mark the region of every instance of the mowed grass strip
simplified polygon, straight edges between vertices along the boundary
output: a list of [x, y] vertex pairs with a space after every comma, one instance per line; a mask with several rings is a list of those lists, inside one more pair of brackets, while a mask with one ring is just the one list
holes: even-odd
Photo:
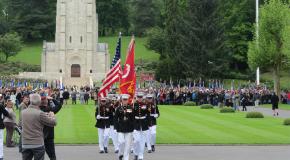
[[218, 113], [218, 109], [212, 110], [201, 110], [197, 108], [187, 107], [160, 107], [163, 114], [160, 120], [158, 131], [159, 131], [158, 138], [158, 143], [181, 144], [284, 144], [288, 144], [290, 140], [289, 136], [290, 128], [284, 127], [282, 124], [283, 119], [268, 117], [259, 120], [255, 119], [245, 119], [245, 113], [224, 114]]
[[[280, 104], [278, 105], [279, 109], [286, 110], [290, 110], [290, 105], [288, 104]], [[268, 108], [272, 109], [272, 104], [263, 104], [265, 105], [261, 105], [261, 107]]]
[[[218, 109], [210, 110], [202, 110], [197, 107], [169, 106], [160, 106], [161, 116], [158, 121], [157, 134], [157, 143], [162, 144], [290, 144], [290, 127], [284, 126], [282, 125], [283, 119], [281, 118], [266, 117], [263, 119], [245, 119], [245, 113], [241, 112], [230, 114], [220, 114]], [[97, 128], [94, 127], [96, 121], [94, 116], [95, 108], [92, 103], [89, 105], [67, 105], [57, 114], [58, 120], [58, 124], [55, 130], [56, 143], [65, 144], [93, 144], [98, 143], [98, 139]]]

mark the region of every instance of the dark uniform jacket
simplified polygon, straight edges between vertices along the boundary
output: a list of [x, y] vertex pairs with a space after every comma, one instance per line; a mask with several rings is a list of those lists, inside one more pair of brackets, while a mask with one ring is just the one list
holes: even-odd
[[154, 114], [158, 114], [158, 117], [160, 117], [160, 113], [158, 107], [158, 106], [153, 103], [147, 103], [147, 105], [150, 115], [148, 119], [149, 121], [149, 125], [150, 127], [156, 125], [157, 125], [157, 121], [155, 117], [154, 118]]
[[109, 115], [110, 126], [114, 126], [115, 124], [114, 118], [115, 114], [115, 105], [112, 101], [110, 104], [110, 108], [111, 112]]
[[122, 133], [128, 133], [133, 132], [134, 128], [134, 111], [131, 105], [127, 105], [127, 106], [120, 105], [116, 110], [115, 115], [116, 124], [116, 128], [117, 132]]
[[[111, 114], [113, 114], [112, 111], [113, 113], [111, 106], [108, 104], [100, 104], [99, 107], [96, 108], [95, 116], [97, 120], [95, 127], [104, 129], [106, 128], [110, 128], [110, 119], [109, 119]], [[102, 117], [99, 119], [97, 119], [98, 114], [99, 115]]]
[[278, 106], [279, 101], [279, 97], [276, 95], [272, 95], [271, 98], [272, 107], [277, 108]]
[[150, 116], [150, 113], [147, 106], [144, 102], [136, 102], [134, 105], [134, 119], [135, 117], [134, 124], [134, 129], [138, 131], [145, 131], [149, 129], [148, 117]]
[[[52, 113], [56, 114], [61, 110], [62, 106], [57, 100], [53, 99], [52, 101], [54, 105], [55, 106], [51, 106], [50, 103], [48, 107], [42, 106], [40, 106], [40, 109], [44, 112], [54, 112]], [[54, 127], [46, 126], [44, 126], [43, 130], [44, 134], [44, 138], [47, 139], [54, 139]]]
[[1, 103], [0, 105], [0, 129], [4, 129], [5, 127], [3, 121], [4, 116], [9, 117], [10, 117], [9, 113], [8, 112]]

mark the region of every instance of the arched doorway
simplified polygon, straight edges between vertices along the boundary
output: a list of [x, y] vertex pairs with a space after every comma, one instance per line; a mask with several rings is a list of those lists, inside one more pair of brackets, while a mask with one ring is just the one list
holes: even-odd
[[72, 64], [71, 69], [71, 77], [81, 77], [81, 68], [79, 64]]

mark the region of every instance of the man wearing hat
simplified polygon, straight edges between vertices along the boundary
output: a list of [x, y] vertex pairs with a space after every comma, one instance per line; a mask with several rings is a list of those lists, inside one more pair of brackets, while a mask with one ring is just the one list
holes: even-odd
[[98, 129], [99, 143], [100, 153], [108, 153], [108, 143], [109, 139], [110, 123], [109, 116], [111, 113], [110, 106], [107, 102], [107, 99], [104, 97], [102, 97], [99, 105], [96, 109], [95, 116], [97, 120], [96, 125], [95, 125]]
[[151, 148], [153, 152], [155, 152], [156, 136], [157, 118], [159, 118], [160, 115], [158, 107], [154, 102], [154, 96], [152, 94], [148, 94], [146, 97], [146, 102], [150, 116], [148, 117], [149, 125], [149, 131], [147, 132], [147, 136], [146, 141], [149, 154], [151, 150], [150, 150]]
[[148, 109], [143, 99], [144, 94], [142, 93], [137, 93], [137, 99], [135, 104], [134, 102], [134, 114], [135, 118], [134, 123], [134, 130], [133, 134], [134, 140], [134, 148], [135, 160], [142, 160], [144, 157], [144, 150], [145, 146], [146, 134], [149, 128], [148, 123], [148, 116], [150, 116], [149, 110]]
[[129, 160], [130, 148], [133, 136], [132, 134], [134, 129], [134, 117], [133, 108], [129, 103], [129, 95], [122, 95], [121, 99], [121, 104], [116, 110], [115, 116], [116, 122], [116, 126], [118, 134], [119, 154], [119, 160]]

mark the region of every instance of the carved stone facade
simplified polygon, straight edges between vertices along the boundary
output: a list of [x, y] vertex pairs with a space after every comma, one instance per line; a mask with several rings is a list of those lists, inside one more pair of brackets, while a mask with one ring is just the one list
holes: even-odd
[[[57, 3], [56, 29], [55, 42], [48, 42], [44, 41], [41, 63], [41, 77], [35, 77], [36, 73], [20, 73], [19, 76], [25, 78], [40, 78], [49, 80], [63, 79], [64, 85], [69, 86], [75, 85], [80, 86], [88, 85], [92, 81], [101, 81], [104, 77], [106, 72], [109, 68], [109, 60], [108, 45], [103, 43], [98, 43], [98, 21], [96, 11], [96, 0], [58, 0]], [[33, 77], [29, 77], [29, 75], [33, 75]]]

